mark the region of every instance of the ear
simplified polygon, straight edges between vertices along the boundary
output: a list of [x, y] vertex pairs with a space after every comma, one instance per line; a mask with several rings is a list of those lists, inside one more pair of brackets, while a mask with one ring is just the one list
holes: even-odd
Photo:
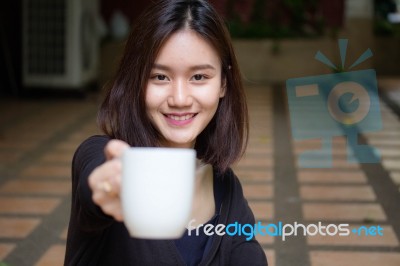
[[223, 78], [221, 84], [220, 94], [219, 97], [222, 98], [225, 96], [226, 90], [227, 85], [226, 78]]

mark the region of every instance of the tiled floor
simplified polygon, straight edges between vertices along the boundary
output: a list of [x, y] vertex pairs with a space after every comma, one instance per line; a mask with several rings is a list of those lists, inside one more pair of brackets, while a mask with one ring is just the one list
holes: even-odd
[[9, 265], [62, 265], [65, 249], [66, 229], [68, 221], [70, 201], [70, 170], [72, 155], [78, 144], [89, 135], [96, 133], [95, 116], [98, 101], [90, 96], [87, 100], [69, 99], [1, 100], [0, 106], [0, 261], [4, 260]]
[[[251, 133], [246, 156], [233, 168], [242, 181], [244, 192], [258, 221], [265, 225], [279, 222], [293, 224], [297, 222], [311, 227], [319, 222], [323, 225], [347, 223], [350, 229], [366, 226], [382, 226], [384, 236], [368, 236], [351, 233], [347, 236], [333, 235], [335, 227], [330, 227], [331, 235], [304, 236], [300, 233], [296, 236], [288, 236], [284, 242], [279, 236], [257, 236], [268, 257], [270, 265], [283, 266], [380, 265], [391, 266], [400, 265], [400, 167], [400, 115], [395, 106], [400, 106], [400, 81], [396, 81], [398, 90], [390, 90], [389, 102], [383, 96], [381, 106], [384, 129], [379, 132], [366, 134], [361, 140], [377, 147], [383, 156], [380, 164], [350, 164], [346, 162], [345, 137], [335, 137], [333, 147], [334, 167], [330, 169], [300, 168], [297, 163], [297, 157], [301, 151], [318, 147], [318, 141], [294, 142], [290, 136], [290, 124], [284, 92], [281, 86], [247, 87], [251, 122]], [[12, 266], [37, 265], [62, 265], [64, 253], [70, 202], [70, 166], [73, 153], [81, 141], [90, 135], [98, 133], [95, 123], [96, 109], [99, 102], [97, 96], [91, 94], [87, 99], [72, 99], [0, 100], [0, 261]]]

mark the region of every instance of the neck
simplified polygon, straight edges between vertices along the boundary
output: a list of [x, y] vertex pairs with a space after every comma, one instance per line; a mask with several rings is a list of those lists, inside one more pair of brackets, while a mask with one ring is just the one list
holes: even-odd
[[195, 186], [193, 202], [191, 219], [195, 219], [194, 226], [200, 224], [205, 223], [212, 218], [215, 212], [214, 192], [213, 185], [213, 170], [211, 165], [207, 164], [203, 164], [199, 161], [197, 161]]
[[208, 185], [209, 179], [213, 177], [212, 172], [212, 168], [210, 164], [206, 164], [202, 162], [203, 161], [197, 159], [196, 162], [196, 175], [195, 186], [195, 190], [199, 190], [204, 189], [204, 187]]

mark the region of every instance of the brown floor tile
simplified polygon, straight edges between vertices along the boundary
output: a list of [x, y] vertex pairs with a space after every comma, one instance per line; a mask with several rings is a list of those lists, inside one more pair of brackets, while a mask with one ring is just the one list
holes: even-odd
[[5, 238], [24, 238], [28, 236], [39, 224], [40, 223], [40, 219], [32, 218], [0, 218], [0, 237]]
[[390, 172], [389, 174], [392, 179], [394, 183], [400, 185], [400, 171], [396, 171], [394, 172]]
[[338, 200], [336, 201], [344, 200], [351, 200], [372, 201], [376, 199], [375, 194], [370, 186], [366, 185], [350, 186], [335, 186], [313, 185], [300, 185], [300, 195], [302, 199], [307, 200]]
[[68, 230], [68, 225], [62, 232], [60, 235], [60, 239], [63, 240], [67, 241], [65, 240], [67, 240]]
[[303, 203], [303, 215], [305, 220], [320, 221], [338, 220], [351, 221], [361, 222], [365, 220], [380, 221], [386, 220], [386, 216], [384, 212], [379, 204], [360, 204], [352, 203], [354, 204], [344, 203], [334, 203], [330, 204], [326, 203]]
[[242, 182], [262, 181], [269, 181], [273, 180], [273, 172], [274, 171], [265, 169], [257, 170], [252, 170], [247, 168], [243, 169], [238, 166], [234, 167], [234, 172], [239, 178]]
[[266, 146], [269, 144], [273, 143], [273, 138], [270, 131], [269, 130], [267, 131], [260, 130], [261, 134], [254, 135], [256, 134], [252, 133], [253, 134], [251, 138], [249, 138], [248, 143], [250, 145], [261, 145], [259, 144]]
[[257, 124], [250, 124], [249, 139], [249, 143], [255, 143], [260, 141], [264, 143], [267, 139], [268, 142], [272, 142], [273, 134], [274, 130], [272, 129], [270, 125], [272, 122], [269, 115], [258, 115], [258, 117], [252, 117], [252, 119], [257, 120], [265, 120], [261, 123]]
[[70, 192], [71, 188], [71, 181], [38, 181], [40, 180], [35, 181], [22, 179], [13, 180], [9, 181], [0, 187], [0, 193], [4, 193], [11, 194], [9, 193], [26, 194], [37, 194], [58, 195], [66, 195]]
[[89, 136], [98, 134], [102, 134], [100, 130], [98, 129], [96, 124], [95, 123], [91, 123], [91, 124], [86, 125], [78, 131], [69, 136], [68, 140], [75, 141], [75, 143], [80, 143], [82, 142], [89, 137]]
[[55, 147], [55, 150], [58, 150], [71, 153], [74, 153], [78, 147], [80, 143], [81, 142], [74, 140], [72, 140], [68, 142], [63, 142], [59, 144]]
[[335, 146], [330, 150], [321, 151], [320, 148], [322, 147], [314, 147], [314, 145], [309, 147], [305, 146], [300, 146], [296, 145], [295, 147], [294, 145], [294, 154], [297, 155], [298, 155], [306, 151], [316, 150], [314, 151], [320, 150], [321, 154], [326, 156], [327, 155], [331, 155], [336, 158], [346, 159], [348, 154], [347, 150], [345, 146]]
[[382, 162], [384, 168], [393, 171], [400, 171], [400, 159], [384, 159]]
[[273, 130], [270, 125], [273, 123], [273, 116], [270, 114], [262, 113], [259, 113], [255, 114], [251, 114], [251, 121], [260, 121], [260, 124], [258, 125], [253, 125], [255, 126], [250, 125], [250, 129], [249, 133], [252, 134], [269, 134], [274, 131]]
[[[361, 230], [359, 236], [350, 232], [350, 235], [346, 236], [341, 236], [337, 235], [333, 236], [324, 236], [320, 235], [310, 236], [307, 237], [307, 241], [309, 245], [321, 245], [338, 246], [336, 245], [345, 246], [375, 246], [396, 247], [400, 246], [397, 237], [391, 226], [380, 226], [384, 229], [382, 230], [383, 236], [366, 236], [365, 231]], [[353, 225], [355, 224], [349, 226], [349, 229], [357, 228], [362, 225]], [[373, 225], [364, 225], [368, 228]]]
[[[380, 147], [382, 148], [377, 148], [382, 156], [383, 158], [400, 157], [400, 149], [399, 149], [395, 147]], [[399, 137], [400, 139], [400, 136]]]
[[255, 158], [245, 157], [247, 158], [243, 158], [238, 162], [238, 166], [247, 167], [264, 167], [271, 168], [274, 166], [272, 157], [259, 158]]
[[0, 262], [14, 249], [16, 245], [14, 244], [12, 244], [0, 243]]
[[293, 143], [294, 153], [297, 154], [301, 153], [307, 150], [317, 150], [321, 149], [322, 145], [320, 140], [302, 140], [296, 141], [296, 139]]
[[273, 115], [271, 114], [261, 114], [259, 115], [252, 115], [252, 119], [253, 121], [258, 120], [263, 120], [262, 123], [252, 124], [250, 123], [249, 137], [256, 136], [260, 136], [265, 135], [272, 136], [273, 130], [273, 128], [269, 125], [272, 124]]
[[13, 163], [19, 160], [23, 154], [23, 152], [16, 150], [0, 150], [0, 160], [1, 164], [8, 164]]
[[364, 173], [360, 171], [352, 171], [340, 172], [336, 171], [316, 170], [312, 170], [300, 169], [298, 172], [298, 179], [300, 183], [306, 182], [325, 183], [367, 183], [366, 177]]
[[310, 254], [311, 266], [343, 266], [347, 265], [356, 266], [373, 266], [377, 265], [388, 266], [396, 266], [400, 265], [400, 253], [371, 252], [371, 251], [366, 252], [334, 251], [311, 251]]
[[397, 136], [393, 136], [390, 138], [386, 137], [384, 138], [378, 137], [380, 138], [370, 138], [368, 139], [368, 143], [373, 146], [381, 146], [379, 145], [385, 146], [389, 146], [391, 147], [396, 146], [400, 146], [400, 138], [399, 140]]
[[48, 249], [35, 265], [36, 266], [50, 266], [63, 265], [64, 261], [65, 251], [66, 248], [65, 245], [53, 245]]
[[37, 117], [32, 117], [22, 123], [13, 126], [8, 128], [7, 131], [14, 134], [14, 135], [18, 134], [33, 133], [36, 135], [41, 132], [43, 136], [44, 135], [51, 135], [55, 130], [59, 130], [65, 123], [70, 122], [70, 119], [63, 117], [63, 121], [59, 121], [61, 117], [58, 117], [58, 120], [54, 117], [43, 116], [38, 113], [34, 115]]
[[252, 210], [255, 217], [256, 222], [258, 222], [258, 220], [272, 220], [274, 217], [274, 208], [272, 203], [266, 202], [261, 202], [249, 201], [249, 205]]
[[273, 188], [271, 185], [263, 184], [243, 184], [243, 188], [244, 194], [247, 199], [271, 199], [273, 196]]
[[262, 120], [264, 120], [263, 123], [255, 124], [250, 124], [249, 139], [249, 140], [253, 137], [263, 136], [268, 135], [266, 136], [272, 137], [273, 135], [273, 130], [270, 125], [272, 122], [272, 116], [270, 115], [264, 115], [265, 119]]
[[[329, 155], [333, 156], [333, 161], [334, 167], [338, 167], [344, 164], [347, 164], [347, 159], [348, 153], [346, 143], [346, 139], [342, 138], [333, 138], [332, 149], [328, 150], [321, 151], [321, 140], [309, 140], [295, 141], [293, 146], [293, 150], [296, 157], [300, 154], [306, 151], [316, 150], [322, 152], [323, 155]], [[350, 167], [352, 166], [347, 166]]]
[[[272, 97], [269, 91], [265, 91], [265, 88], [261, 88], [258, 92], [251, 88], [251, 90], [246, 91], [247, 95], [247, 99], [253, 103], [248, 106], [249, 110], [253, 112], [257, 112], [258, 111], [262, 112], [269, 113], [272, 111], [272, 101], [273, 103]], [[260, 99], [260, 95], [264, 95], [266, 96]], [[252, 92], [252, 95], [248, 94]]]
[[246, 152], [243, 158], [252, 158], [256, 157], [267, 158], [273, 158], [273, 153], [271, 151], [263, 150], [251, 150], [253, 151], [246, 150]]
[[345, 160], [347, 159], [348, 153], [347, 149], [338, 147], [338, 148], [333, 147], [331, 152], [329, 153], [335, 158], [341, 158]]
[[[372, 132], [363, 134], [369, 139], [376, 139], [393, 138], [400, 138], [400, 132], [394, 131], [380, 131], [376, 132]], [[384, 126], [385, 128], [385, 125]]]
[[34, 165], [32, 166], [27, 168], [21, 172], [21, 176], [26, 177], [42, 177], [47, 178], [70, 177], [71, 173], [71, 166], [69, 165], [62, 166], [54, 165]]
[[6, 197], [2, 196], [0, 199], [0, 213], [15, 214], [48, 214], [56, 208], [60, 204], [60, 199], [56, 198], [41, 198], [11, 197]]
[[25, 140], [10, 138], [5, 139], [3, 138], [1, 139], [0, 140], [0, 149], [15, 149], [15, 150], [23, 152], [27, 150], [31, 149], [35, 147], [39, 144], [38, 141], [34, 140]]
[[273, 152], [273, 149], [272, 145], [265, 145], [256, 144], [252, 145], [248, 145], [246, 152], [256, 152], [254, 153], [261, 152], [267, 152], [269, 153]]
[[360, 169], [361, 165], [359, 163], [355, 163], [349, 162], [348, 163], [347, 158], [341, 159], [335, 159], [334, 157], [333, 162], [333, 167], [331, 168], [346, 169]]
[[[321, 140], [323, 139], [307, 139], [305, 140], [295, 140], [293, 143], [296, 148], [315, 149], [320, 149], [321, 147]], [[346, 147], [347, 143], [347, 139], [342, 137], [334, 137], [332, 140], [332, 146], [335, 147], [341, 146], [342, 147]]]
[[[251, 110], [250, 115], [253, 119], [253, 117], [259, 115], [268, 116], [272, 116], [272, 110], [271, 102], [265, 101], [257, 101], [257, 99], [253, 99], [252, 101], [253, 105], [252, 106], [251, 105], [249, 110]], [[256, 102], [258, 105], [257, 107], [255, 104]], [[265, 105], [263, 106], [258, 106], [260, 105]], [[259, 121], [262, 122], [264, 121]]]
[[45, 129], [34, 129], [37, 128], [37, 125], [34, 125], [30, 128], [23, 128], [19, 129], [15, 128], [6, 133], [10, 135], [10, 140], [17, 140], [22, 139], [28, 141], [37, 142], [42, 142], [49, 138], [52, 134], [54, 132], [50, 131], [47, 131], [46, 133]]
[[48, 164], [49, 163], [63, 163], [69, 165], [71, 164], [73, 156], [73, 153], [71, 152], [67, 152], [63, 151], [61, 152], [57, 151], [53, 151], [51, 152], [46, 154], [40, 158], [39, 157], [38, 163]]
[[[328, 169], [352, 169], [350, 170], [356, 169], [360, 169], [360, 164], [356, 163], [348, 162], [346, 158], [338, 159], [340, 158], [333, 158], [332, 161], [332, 167]], [[319, 164], [326, 164], [327, 162], [327, 161], [323, 159], [319, 160], [320, 159], [313, 161], [312, 160], [312, 165]], [[301, 169], [305, 169], [299, 165], [298, 158], [296, 158], [295, 164], [297, 168]]]

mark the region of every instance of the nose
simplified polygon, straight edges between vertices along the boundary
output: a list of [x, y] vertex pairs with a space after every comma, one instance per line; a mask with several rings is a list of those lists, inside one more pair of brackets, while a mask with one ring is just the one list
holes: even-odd
[[170, 106], [177, 107], [184, 107], [189, 106], [192, 104], [193, 100], [188, 84], [186, 84], [186, 82], [182, 80], [176, 80], [172, 85], [170, 96], [168, 98], [168, 103]]

